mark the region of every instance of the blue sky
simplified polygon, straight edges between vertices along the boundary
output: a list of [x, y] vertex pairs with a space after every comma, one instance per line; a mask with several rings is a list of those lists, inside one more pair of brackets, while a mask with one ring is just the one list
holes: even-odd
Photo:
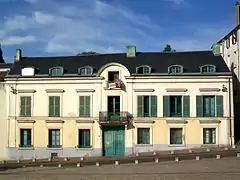
[[235, 26], [235, 10], [234, 8], [235, 0], [135, 0], [0, 0], [0, 39], [1, 39], [5, 58], [8, 62], [12, 62], [16, 48], [22, 48], [24, 56], [44, 56], [67, 55], [74, 55], [79, 52], [86, 51], [94, 51], [102, 53], [115, 52], [124, 52], [127, 45], [136, 45], [138, 51], [161, 51], [166, 44], [171, 44], [173, 48], [179, 51], [209, 49], [214, 42], [220, 39]]

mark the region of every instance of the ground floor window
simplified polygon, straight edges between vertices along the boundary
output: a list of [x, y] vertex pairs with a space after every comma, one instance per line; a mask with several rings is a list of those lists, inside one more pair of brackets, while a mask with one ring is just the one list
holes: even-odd
[[182, 144], [183, 142], [183, 128], [170, 128], [170, 144]]
[[216, 144], [216, 128], [203, 128], [203, 144]]
[[91, 147], [90, 134], [90, 129], [79, 129], [78, 132], [78, 148], [89, 148]]
[[57, 148], [61, 147], [60, 138], [60, 129], [49, 129], [49, 138], [48, 147], [51, 148]]
[[32, 146], [32, 142], [31, 138], [32, 140], [31, 133], [32, 135], [31, 130], [32, 129], [20, 129], [20, 145], [18, 146], [23, 147], [30, 147]]
[[137, 144], [150, 144], [150, 128], [137, 128]]

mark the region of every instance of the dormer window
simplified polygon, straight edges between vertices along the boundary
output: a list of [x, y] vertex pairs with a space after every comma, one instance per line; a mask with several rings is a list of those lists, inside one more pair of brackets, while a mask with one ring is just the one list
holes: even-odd
[[183, 66], [179, 65], [173, 65], [169, 67], [168, 68], [168, 73], [171, 74], [178, 74], [183, 73]]
[[21, 71], [21, 75], [24, 76], [34, 76], [35, 74], [35, 69], [32, 67], [24, 67], [26, 68], [22, 68]]
[[140, 66], [136, 68], [137, 74], [150, 74], [151, 72], [151, 67], [146, 65], [142, 65], [144, 66]]
[[78, 74], [82, 76], [92, 75], [93, 71], [93, 68], [89, 66], [85, 66], [87, 67], [82, 67], [78, 69]]
[[213, 65], [203, 65], [205, 66], [201, 66], [200, 69], [201, 73], [211, 73], [216, 72], [216, 67]]
[[62, 76], [63, 74], [63, 68], [61, 67], [53, 67], [55, 68], [50, 68], [49, 70], [49, 74], [52, 76]]

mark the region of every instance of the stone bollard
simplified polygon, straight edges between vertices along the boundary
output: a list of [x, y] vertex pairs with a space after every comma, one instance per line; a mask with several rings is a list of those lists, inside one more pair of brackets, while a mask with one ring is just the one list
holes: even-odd
[[98, 162], [96, 162], [96, 166], [100, 166], [100, 163]]
[[17, 163], [21, 163], [21, 160], [17, 160]]
[[83, 161], [84, 159], [84, 157], [81, 157], [80, 160]]
[[200, 160], [200, 157], [198, 156], [196, 156], [196, 160]]
[[230, 149], [227, 147], [224, 148], [225, 152], [226, 151]]
[[153, 155], [156, 155], [156, 152], [153, 152]]
[[52, 161], [52, 158], [48, 158], [48, 161]]
[[35, 158], [31, 160], [33, 161], [31, 162], [36, 162], [36, 158]]
[[41, 167], [43, 167], [42, 163], [40, 166]]
[[77, 167], [81, 167], [81, 163], [77, 163]]
[[159, 158], [156, 158], [155, 161], [155, 163], [159, 163]]
[[24, 168], [26, 168], [26, 165], [21, 166]]
[[6, 163], [6, 160], [3, 160], [1, 161], [3, 165], [4, 164]]
[[240, 158], [240, 153], [237, 153], [237, 158]]
[[210, 152], [210, 149], [208, 148], [205, 150], [208, 152]]
[[139, 161], [137, 160], [135, 160], [135, 164], [139, 164]]
[[64, 161], [68, 161], [69, 160], [66, 156], [66, 158], [64, 158]]
[[115, 161], [115, 164], [116, 166], [119, 165], [119, 161]]
[[220, 155], [216, 155], [216, 159], [220, 159]]
[[187, 151], [190, 153], [192, 153], [192, 150], [190, 149]]
[[58, 164], [58, 167], [61, 168], [63, 166], [60, 164]]
[[172, 149], [170, 153], [173, 154], [174, 154], [174, 151]]
[[136, 152], [136, 156], [139, 156], [138, 152], [137, 154]]
[[175, 157], [175, 162], [178, 162], [179, 160], [179, 158], [177, 157]]

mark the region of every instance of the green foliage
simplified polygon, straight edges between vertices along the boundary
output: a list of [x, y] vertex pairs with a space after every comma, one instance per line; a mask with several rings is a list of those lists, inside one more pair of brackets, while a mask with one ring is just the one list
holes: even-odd
[[171, 45], [167, 44], [163, 50], [163, 52], [175, 52], [177, 50], [172, 49]]

